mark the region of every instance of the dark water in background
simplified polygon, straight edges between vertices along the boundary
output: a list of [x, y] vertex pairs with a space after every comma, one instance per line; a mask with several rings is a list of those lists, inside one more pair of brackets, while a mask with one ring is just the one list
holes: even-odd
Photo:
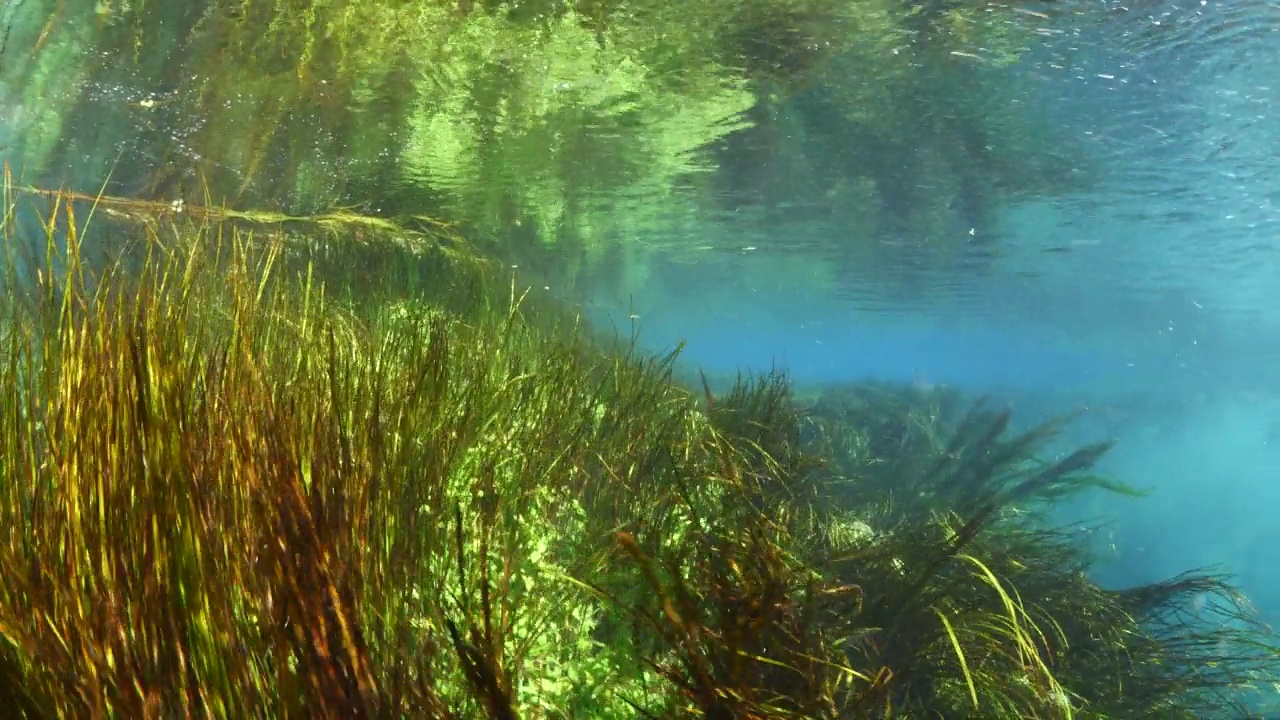
[[[1122, 585], [1167, 576], [1195, 566], [1219, 564], [1238, 574], [1244, 588], [1274, 620], [1280, 616], [1280, 420], [1280, 4], [1253, 0], [1122, 3], [1088, 3], [1108, 19], [1074, 28], [1075, 5], [1043, 6], [1044, 42], [1011, 67], [990, 70], [1013, 78], [1022, 90], [1007, 101], [1042, 106], [1061, 134], [1088, 149], [1093, 189], [1004, 207], [994, 222], [954, 231], [974, 247], [943, 266], [931, 266], [909, 252], [918, 239], [889, 232], [875, 241], [898, 251], [899, 264], [866, 272], [846, 262], [836, 284], [810, 260], [835, 255], [852, 239], [820, 195], [804, 194], [707, 212], [701, 223], [647, 233], [644, 275], [607, 281], [583, 298], [596, 320], [639, 330], [642, 341], [657, 349], [687, 340], [686, 362], [713, 370], [786, 366], [800, 384], [872, 377], [957, 385], [1015, 403], [1024, 418], [1084, 408], [1076, 439], [1116, 435], [1121, 442], [1105, 466], [1130, 484], [1154, 489], [1151, 499], [1109, 500], [1067, 511], [1115, 520], [1096, 537], [1108, 560], [1102, 579]], [[173, 101], [198, 86], [199, 78], [166, 77], [149, 85], [91, 84], [73, 89], [92, 99], [90, 116], [68, 119], [88, 162], [48, 173], [81, 190], [96, 190], [111, 158], [124, 158], [115, 181], [121, 194], [142, 191], [147, 170], [199, 157], [188, 141], [204, 120], [178, 115]], [[34, 113], [10, 89], [0, 87], [1, 126], [22, 126]], [[194, 22], [194, 11], [166, 7], [175, 28]], [[787, 187], [786, 168], [757, 168]], [[0, 153], [11, 158], [10, 135], [0, 128]], [[831, 137], [832, 153], [858, 137]]]

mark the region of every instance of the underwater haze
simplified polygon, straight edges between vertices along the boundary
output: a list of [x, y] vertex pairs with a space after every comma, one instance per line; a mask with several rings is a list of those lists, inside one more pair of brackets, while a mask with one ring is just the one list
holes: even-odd
[[[1106, 558], [1101, 577], [1120, 586], [1207, 565], [1227, 568], [1271, 619], [1280, 615], [1280, 333], [1280, 6], [1273, 2], [1202, 2], [1088, 3], [1103, 14], [1046, 5], [1042, 42], [1010, 65], [992, 70], [973, 57], [992, 83], [1013, 83], [1018, 92], [991, 102], [990, 113], [1032, 106], [1052, 125], [1051, 132], [1080, 153], [1068, 173], [1088, 177], [1085, 188], [1007, 200], [971, 228], [962, 222], [946, 230], [959, 249], [947, 265], [933, 268], [917, 258], [930, 240], [907, 231], [881, 230], [867, 238], [833, 220], [823, 197], [797, 191], [783, 214], [743, 205], [720, 213], [708, 231], [716, 240], [686, 235], [679, 240], [708, 246], [701, 256], [672, 258], [622, 301], [595, 307], [621, 328], [633, 322], [655, 347], [686, 341], [685, 359], [709, 370], [784, 366], [800, 384], [868, 377], [957, 386], [1010, 403], [1021, 416], [1081, 411], [1074, 429], [1083, 438], [1114, 437], [1119, 443], [1103, 464], [1108, 471], [1152, 492], [1146, 501], [1116, 500], [1072, 511], [1111, 522], [1097, 537]], [[901, 249], [888, 264], [840, 266], [838, 281], [816, 276], [802, 258], [840, 257], [842, 244], [868, 243]], [[816, 181], [797, 168], [766, 164], [754, 169], [778, 184], [805, 188]], [[804, 152], [835, 157], [866, 138], [832, 133]], [[956, 98], [943, 88], [930, 112], [945, 115]], [[913, 126], [904, 123], [902, 141], [910, 145]], [[818, 181], [838, 182], [840, 168]], [[1064, 20], [1075, 12], [1090, 22]]]
[[[896, 381], [926, 395], [949, 387], [1011, 409], [1017, 426], [1074, 414], [1055, 451], [1114, 439], [1098, 469], [1150, 495], [1091, 494], [1054, 509], [1099, 555], [1093, 578], [1106, 587], [1130, 587], [1203, 567], [1224, 570], [1270, 624], [1280, 623], [1280, 8], [1278, 0], [1068, 0], [1064, 2], [753, 0], [746, 2], [422, 2], [410, 11], [388, 2], [281, 3], [6, 0], [0, 6], [0, 156], [23, 187], [134, 199], [176, 215], [208, 201], [296, 218], [343, 208], [378, 218], [430, 217], [466, 235], [548, 298], [572, 303], [592, 322], [659, 354], [681, 345], [680, 372], [727, 393], [739, 371], [786, 370], [797, 393], [864, 380]], [[537, 31], [503, 29], [537, 20]]]

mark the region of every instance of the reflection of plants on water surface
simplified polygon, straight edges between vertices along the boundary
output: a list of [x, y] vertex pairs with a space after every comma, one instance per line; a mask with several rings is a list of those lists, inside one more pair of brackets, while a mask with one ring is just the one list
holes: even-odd
[[[510, 228], [525, 227], [532, 247], [573, 243], [597, 252], [606, 241], [647, 242], [674, 221], [695, 226], [708, 206], [805, 201], [836, 209], [846, 236], [834, 241], [855, 265], [886, 251], [885, 236], [910, 238], [945, 253], [970, 226], [987, 224], [997, 203], [1015, 194], [1059, 189], [1068, 148], [1056, 148], [1041, 118], [1011, 109], [1012, 81], [997, 71], [1037, 38], [1018, 14], [973, 6], [807, 0], [484, 3], [329, 0], [288, 7], [273, 0], [175, 4], [48, 5], [26, 0], [27, 19], [18, 14], [5, 55], [11, 86], [39, 110], [24, 143], [28, 174], [89, 158], [105, 170], [127, 146], [120, 165], [153, 173], [133, 189], [160, 198], [197, 189], [196, 170], [243, 206], [281, 203], [304, 212], [357, 202], [381, 212], [409, 210], [448, 217], [511, 243]], [[66, 119], [87, 108], [100, 110], [93, 130], [67, 132]], [[10, 66], [17, 46], [38, 48]], [[148, 141], [135, 137], [148, 123], [158, 128]]]

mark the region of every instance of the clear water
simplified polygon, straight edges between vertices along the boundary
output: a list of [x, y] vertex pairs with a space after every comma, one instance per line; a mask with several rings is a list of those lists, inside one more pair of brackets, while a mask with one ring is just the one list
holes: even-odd
[[[638, 333], [655, 350], [685, 341], [687, 363], [713, 371], [785, 365], [799, 384], [873, 377], [955, 385], [1013, 402], [1026, 418], [1084, 409], [1073, 440], [1114, 435], [1121, 441], [1105, 468], [1128, 482], [1154, 490], [1150, 499], [1063, 509], [1115, 521], [1095, 539], [1110, 561], [1100, 569], [1104, 582], [1127, 585], [1206, 565], [1224, 566], [1271, 619], [1280, 615], [1280, 363], [1280, 5], [1262, 0], [1103, 1], [1026, 6], [1000, 20], [1034, 30], [1015, 63], [1002, 66], [985, 47], [916, 56], [920, 115], [907, 115], [897, 142], [907, 148], [956, 106], [986, 113], [989, 143], [1018, 142], [1041, 153], [1047, 185], [1006, 197], [985, 212], [950, 203], [923, 237], [919, 221], [931, 193], [953, 192], [923, 170], [883, 189], [881, 200], [902, 222], [869, 224], [850, 214], [850, 158], [867, 158], [869, 138], [822, 114], [836, 88], [873, 94], [893, 78], [863, 77], [840, 62], [770, 112], [769, 132], [736, 131], [708, 151], [718, 168], [680, 191], [669, 215], [659, 214], [630, 236], [615, 231], [600, 244], [629, 263], [622, 269], [590, 269], [548, 284], [549, 291], [582, 301], [596, 321]], [[327, 124], [337, 113], [324, 86], [285, 71], [273, 77], [288, 112], [274, 113], [251, 88], [214, 90], [221, 47], [198, 39], [223, 20], [207, 3], [170, 3], [131, 15], [109, 2], [70, 11], [46, 37], [47, 6], [35, 0], [10, 0], [0, 6], [0, 154], [17, 168], [46, 157], [24, 177], [33, 184], [167, 200], [207, 183], [246, 204], [306, 210], [305, 197], [271, 192], [272, 168], [315, 155], [308, 186], [329, 200], [376, 212], [400, 208], [413, 193], [414, 175], [386, 173], [411, 141], [404, 132], [374, 131], [380, 118], [397, 112], [397, 95], [363, 107], [341, 132]], [[227, 139], [252, 135], [264, 113], [293, 133], [270, 148], [264, 166]], [[147, 28], [146, 50], [139, 58], [123, 40], [131, 21]], [[952, 86], [958, 65], [970, 66], [965, 87]], [[888, 43], [872, 53], [912, 53], [910, 47]], [[394, 77], [368, 92], [390, 92]], [[544, 266], [558, 262], [554, 252], [539, 256]], [[877, 157], [892, 165], [891, 147]]]
[[880, 266], [833, 292], [815, 289], [814, 277], [792, 272], [798, 256], [827, 253], [844, 241], [840, 228], [816, 223], [738, 222], [726, 217], [720, 232], [741, 242], [654, 274], [628, 304], [651, 339], [661, 343], [688, 340], [687, 358], [709, 367], [784, 365], [802, 382], [873, 376], [949, 383], [1011, 399], [1031, 413], [1086, 409], [1077, 432], [1121, 439], [1106, 469], [1154, 492], [1148, 500], [1088, 507], [1085, 514], [1116, 519], [1097, 539], [1109, 561], [1103, 579], [1121, 584], [1214, 564], [1234, 572], [1256, 603], [1272, 618], [1280, 619], [1280, 475], [1280, 71], [1280, 4], [1263, 2], [1107, 3], [1107, 22], [1084, 29], [1060, 20], [1042, 45], [1005, 72], [1016, 76], [1022, 101], [1042, 106], [1063, 136], [1085, 142], [1097, 184], [1088, 191], [1028, 199], [1001, 208], [999, 222], [984, 232], [1000, 235], [998, 247], [975, 247], [972, 259], [939, 270], [922, 267], [906, 253], [888, 276]]

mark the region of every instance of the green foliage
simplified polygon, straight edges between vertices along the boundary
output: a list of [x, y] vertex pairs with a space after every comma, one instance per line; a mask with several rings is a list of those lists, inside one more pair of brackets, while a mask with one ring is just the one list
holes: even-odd
[[[594, 339], [569, 313], [494, 282], [491, 268], [454, 253], [409, 254], [397, 229], [366, 223], [366, 243], [386, 231], [396, 252], [252, 235], [230, 224], [147, 221], [129, 231], [94, 220], [94, 228], [124, 245], [102, 269], [86, 262], [81, 250], [86, 205], [55, 196], [35, 274], [16, 234], [13, 196], [6, 185], [4, 237], [9, 252], [0, 319], [0, 574], [0, 699], [25, 718], [202, 715], [221, 717], [649, 718], [1074, 717], [1239, 717], [1238, 689], [1275, 681], [1275, 643], [1220, 577], [1194, 573], [1149, 586], [1109, 592], [1090, 582], [1080, 539], [1050, 525], [1039, 511], [1057, 498], [1102, 486], [1088, 469], [1106, 445], [1040, 461], [1054, 426], [1010, 434], [1008, 414], [966, 406], [956, 395], [860, 384], [799, 403], [782, 375], [742, 379], [724, 396], [682, 389], [672, 379], [676, 355], [650, 359]], [[421, 286], [364, 293], [376, 265], [424, 272]]]
[[899, 698], [905, 707], [937, 709], [936, 691], [954, 699], [954, 717], [966, 716], [960, 706], [976, 697], [984, 716], [1115, 718], [1157, 714], [1163, 717], [1248, 717], [1245, 690], [1275, 680], [1276, 639], [1222, 576], [1193, 572], [1157, 584], [1107, 591], [1087, 579], [1091, 562], [1085, 538], [1074, 529], [1054, 527], [1047, 512], [1055, 501], [1083, 492], [1102, 491], [1140, 495], [1130, 487], [1092, 475], [1088, 468], [1107, 445], [1090, 446], [1050, 461], [1040, 459], [1062, 421], [1010, 435], [1008, 413], [965, 405], [959, 393], [870, 383], [830, 390], [805, 404], [805, 446], [829, 460], [841, 514], [824, 552], [835, 553], [832, 567], [868, 588], [880, 587], [879, 601], [867, 604], [866, 624], [883, 629], [869, 657], [915, 657], [926, 669], [911, 669]]

